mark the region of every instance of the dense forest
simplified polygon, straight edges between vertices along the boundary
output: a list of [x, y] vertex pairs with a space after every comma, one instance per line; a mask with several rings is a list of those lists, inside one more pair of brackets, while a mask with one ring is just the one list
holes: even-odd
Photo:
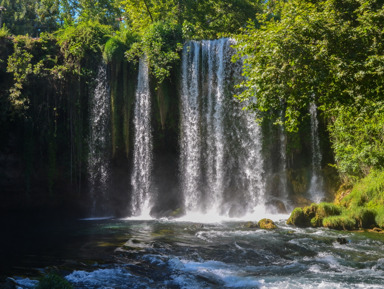
[[[154, 80], [153, 86], [160, 98], [164, 90], [172, 90], [173, 73], [179, 69], [182, 47], [187, 40], [234, 38], [236, 54], [233, 60], [242, 59], [245, 79], [238, 87], [237, 99], [246, 104], [245, 109], [255, 113], [259, 122], [270, 120], [277, 126], [284, 126], [288, 133], [296, 134], [301, 124], [307, 120], [310, 104], [317, 105], [331, 145], [333, 162], [328, 165], [337, 169], [340, 187], [335, 197], [335, 204], [325, 204], [295, 210], [296, 218], [291, 219], [292, 224], [346, 228], [384, 226], [384, 0], [308, 0], [277, 1], [237, 0], [232, 1], [158, 0], [1, 0], [0, 5], [0, 116], [1, 155], [0, 179], [2, 208], [49, 203], [60, 204], [74, 197], [78, 198], [84, 181], [87, 150], [86, 142], [87, 100], [101, 60], [108, 64], [109, 73], [115, 80], [111, 85], [113, 158], [117, 164], [122, 156], [129, 157], [130, 123], [119, 129], [133, 105], [126, 96], [132, 93], [132, 84], [124, 85], [116, 78], [131, 75], [137, 68], [138, 59], [145, 54]], [[162, 119], [164, 111], [160, 109], [159, 116], [164, 138], [158, 143], [165, 151], [177, 141], [173, 141], [176, 123]]]

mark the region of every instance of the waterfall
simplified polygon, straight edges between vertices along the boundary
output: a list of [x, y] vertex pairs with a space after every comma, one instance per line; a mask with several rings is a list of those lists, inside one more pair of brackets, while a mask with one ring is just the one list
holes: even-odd
[[309, 111], [310, 113], [311, 137], [312, 159], [312, 173], [309, 191], [312, 200], [319, 203], [324, 196], [323, 185], [323, 179], [320, 173], [321, 168], [322, 156], [320, 148], [318, 130], [317, 107], [315, 103], [311, 103]]
[[152, 166], [152, 143], [151, 120], [151, 103], [149, 83], [148, 66], [144, 57], [139, 62], [138, 79], [134, 112], [134, 143], [133, 170], [131, 180], [132, 189], [131, 198], [131, 214], [134, 216], [149, 216], [150, 208], [152, 200], [152, 188], [151, 184]]
[[108, 210], [107, 206], [108, 202], [108, 182], [110, 170], [110, 166], [109, 162], [110, 158], [110, 97], [109, 88], [107, 82], [107, 76], [106, 65], [102, 64], [99, 68], [96, 80], [96, 85], [90, 99], [89, 130], [89, 135], [88, 148], [89, 152], [87, 168], [88, 172], [88, 182], [90, 194], [92, 201], [92, 216], [107, 214]]
[[262, 145], [261, 128], [255, 123], [253, 115], [242, 110], [242, 106], [233, 98], [233, 92], [234, 79], [241, 77], [241, 64], [232, 64], [231, 59], [234, 52], [228, 39], [198, 42], [194, 41], [187, 43], [184, 48], [182, 58], [181, 111], [181, 130], [180, 134], [182, 190], [187, 214], [194, 213], [228, 216], [237, 216], [255, 212], [256, 206], [263, 206], [265, 189], [263, 163], [261, 152]]
[[181, 177], [181, 181], [184, 191], [185, 202], [187, 211], [192, 211], [196, 210], [201, 201], [200, 182], [201, 141], [200, 132], [199, 96], [199, 72], [200, 60], [199, 56], [200, 52], [200, 43], [196, 42], [191, 42], [183, 48], [182, 77], [181, 106]]

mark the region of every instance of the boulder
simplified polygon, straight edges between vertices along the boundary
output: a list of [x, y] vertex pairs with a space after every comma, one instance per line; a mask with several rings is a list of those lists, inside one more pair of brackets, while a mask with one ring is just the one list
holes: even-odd
[[262, 229], [276, 229], [277, 227], [273, 221], [269, 219], [263, 218], [265, 219], [263, 219], [258, 222], [258, 226]]
[[287, 219], [287, 224], [292, 225], [299, 227], [307, 227], [314, 226], [314, 221], [311, 220], [316, 219], [317, 206], [316, 204], [312, 204], [312, 205], [307, 207], [301, 208], [299, 207], [294, 209], [291, 214], [288, 220]]

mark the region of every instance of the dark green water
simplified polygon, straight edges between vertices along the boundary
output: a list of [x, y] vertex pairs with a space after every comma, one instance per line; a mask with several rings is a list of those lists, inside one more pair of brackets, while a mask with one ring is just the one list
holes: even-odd
[[[287, 226], [283, 221], [278, 222], [278, 230], [244, 229], [241, 222], [228, 222], [205, 224], [198, 224], [187, 222], [152, 220], [147, 221], [110, 219], [102, 220], [42, 221], [38, 223], [14, 223], [12, 227], [4, 228], [8, 235], [1, 240], [1, 268], [2, 276], [13, 276], [22, 288], [32, 288], [37, 282], [32, 280], [53, 266], [63, 274], [77, 288], [384, 288], [384, 239], [379, 234], [348, 233], [322, 229], [300, 229]], [[346, 238], [347, 244], [339, 244], [336, 238]]]

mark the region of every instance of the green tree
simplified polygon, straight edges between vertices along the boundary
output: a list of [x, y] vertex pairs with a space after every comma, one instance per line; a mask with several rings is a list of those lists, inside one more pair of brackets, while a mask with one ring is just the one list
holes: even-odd
[[182, 25], [186, 38], [191, 39], [216, 39], [220, 33], [231, 33], [235, 32], [246, 24], [248, 20], [254, 18], [256, 12], [260, 11], [262, 1], [256, 0], [236, 0], [232, 1], [214, 0], [199, 1], [191, 0], [121, 0], [120, 5], [126, 17], [126, 21], [131, 25], [134, 30], [144, 33], [149, 25], [158, 21], [165, 21], [173, 25], [175, 24]]
[[102, 24], [107, 25], [118, 27], [119, 20], [117, 19], [121, 17], [121, 12], [117, 6], [116, 1], [106, 0], [79, 0], [75, 3], [72, 3], [72, 5], [76, 5], [75, 8], [77, 12], [79, 21], [96, 21]]
[[40, 32], [47, 31], [54, 31], [57, 27], [57, 21], [59, 13], [59, 0], [1, 0], [0, 5], [7, 9], [3, 12], [3, 22], [10, 30], [14, 35], [24, 35], [28, 34], [32, 36], [38, 36]]
[[[267, 14], [258, 15], [259, 28], [251, 25], [236, 37], [238, 42], [236, 46], [238, 53], [237, 58], [243, 57], [245, 80], [240, 86], [244, 89], [238, 96], [247, 109], [254, 110], [260, 119], [273, 115], [276, 123], [281, 123], [278, 111], [285, 111], [285, 124], [288, 130], [295, 131], [302, 118], [307, 116], [309, 104], [315, 102], [328, 119], [336, 155], [341, 170], [348, 174], [366, 174], [372, 166], [383, 165], [382, 157], [377, 156], [378, 151], [369, 136], [371, 128], [364, 128], [365, 122], [355, 122], [356, 117], [368, 119], [369, 127], [375, 123], [374, 118], [370, 118], [369, 112], [375, 107], [382, 107], [382, 98], [384, 94], [384, 13], [383, 0], [344, 0], [304, 1], [294, 0], [287, 2], [281, 2]], [[371, 148], [371, 154], [350, 155], [339, 146], [351, 145], [361, 137], [365, 140], [358, 150], [362, 152]], [[353, 123], [354, 129], [349, 131], [350, 140], [338, 138], [342, 129], [347, 129], [346, 119]], [[360, 164], [359, 157], [366, 166], [360, 170], [352, 169]], [[353, 135], [352, 131], [360, 131], [363, 135]], [[280, 19], [273, 17], [278, 14]], [[350, 107], [355, 109], [344, 110]]]
[[382, 5], [378, 5], [379, 0], [369, 5], [363, 1], [330, 0], [313, 3], [309, 1], [291, 1], [283, 4], [281, 16], [281, 20], [269, 19], [265, 14], [258, 17], [261, 25], [260, 29], [250, 26], [237, 37], [238, 43], [236, 47], [239, 57], [244, 57], [244, 73], [247, 78], [241, 85], [245, 90], [238, 96], [241, 101], [258, 100], [249, 102], [248, 108], [256, 110], [261, 117], [272, 111], [277, 111], [286, 108], [286, 126], [293, 131], [297, 126], [303, 111], [307, 108], [310, 102], [317, 102], [324, 111], [340, 104], [355, 104], [362, 98], [369, 98], [378, 99], [382, 94], [383, 80], [381, 76], [383, 47], [381, 43], [383, 38]]

